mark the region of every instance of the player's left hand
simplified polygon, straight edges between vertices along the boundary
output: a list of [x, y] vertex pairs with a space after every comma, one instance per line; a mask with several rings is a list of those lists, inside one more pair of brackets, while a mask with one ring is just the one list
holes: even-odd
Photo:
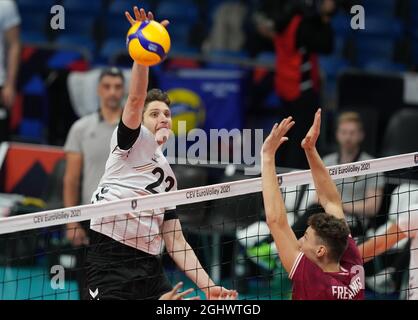
[[[147, 20], [154, 20], [154, 17], [152, 12], [150, 10], [147, 15], [145, 11], [143, 8], [139, 9], [138, 8], [136, 5], [134, 8], [134, 12], [135, 18], [134, 20], [128, 11], [125, 11], [125, 15], [128, 21], [133, 25], [138, 22], [141, 22]], [[161, 24], [165, 27], [167, 27], [169, 23], [169, 21], [168, 20], [164, 20], [159, 23]]]
[[285, 136], [290, 129], [295, 123], [292, 119], [292, 117], [288, 117], [283, 119], [280, 124], [275, 124], [272, 129], [269, 135], [264, 142], [262, 148], [262, 155], [274, 156], [279, 146], [289, 139]]
[[184, 299], [185, 296], [193, 292], [195, 290], [192, 288], [188, 289], [182, 292], [178, 292], [179, 289], [184, 285], [181, 281], [174, 286], [172, 290], [162, 295], [159, 299], [160, 300], [200, 300], [200, 296], [196, 296], [189, 298]]

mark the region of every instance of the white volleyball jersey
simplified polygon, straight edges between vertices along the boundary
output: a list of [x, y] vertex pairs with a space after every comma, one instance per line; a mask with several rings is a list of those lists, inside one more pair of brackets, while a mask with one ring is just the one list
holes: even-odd
[[[92, 197], [92, 202], [109, 201], [177, 190], [177, 182], [173, 172], [154, 136], [145, 126], [141, 126], [139, 135], [133, 146], [128, 150], [121, 150], [117, 144], [117, 127], [112, 134], [110, 155], [106, 163], [105, 173]], [[171, 207], [145, 211], [138, 213], [121, 213], [120, 215], [90, 220], [90, 228], [120, 242], [154, 255], [160, 254], [163, 248], [163, 241], [161, 233], [165, 210], [172, 210], [176, 207]]]

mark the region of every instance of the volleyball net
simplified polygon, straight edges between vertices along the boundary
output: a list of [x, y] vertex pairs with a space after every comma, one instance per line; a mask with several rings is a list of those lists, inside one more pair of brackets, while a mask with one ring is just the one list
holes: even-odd
[[[155, 241], [172, 235], [161, 235], [153, 225], [164, 208], [175, 207], [186, 239], [195, 252], [203, 267], [217, 284], [238, 290], [240, 299], [290, 299], [292, 287], [286, 272], [281, 264], [265, 220], [261, 189], [261, 178], [246, 178], [242, 174], [242, 179], [235, 181], [226, 177], [222, 183], [183, 189], [176, 191], [108, 202], [17, 215], [0, 219], [0, 299], [78, 299], [85, 295], [85, 277], [87, 272], [91, 272], [87, 257], [94, 249], [90, 244], [75, 248], [68, 237], [67, 223], [81, 222], [80, 228], [88, 232], [90, 220], [95, 221], [97, 229], [106, 228], [106, 223], [119, 226], [118, 237], [123, 229], [132, 231], [132, 224], [143, 231], [137, 232], [135, 237], [122, 240], [128, 243], [126, 253], [113, 252], [119, 243], [110, 245], [104, 249], [118, 257], [118, 263], [140, 264], [144, 257], [139, 250], [131, 248], [132, 244], [139, 241], [148, 245], [159, 244], [157, 250], [169, 280], [173, 285], [179, 281], [185, 282], [186, 287], [194, 285], [173, 262], [164, 243]], [[359, 244], [382, 233], [391, 221], [396, 221], [398, 215], [418, 203], [418, 152], [395, 156], [351, 163], [329, 167], [329, 172], [341, 192], [345, 210], [353, 236]], [[409, 260], [411, 253], [410, 241], [406, 238], [389, 251], [365, 264], [367, 297], [372, 298], [390, 297], [404, 299], [408, 288]], [[305, 230], [308, 216], [323, 209], [319, 207], [310, 171], [306, 170], [279, 174], [278, 178], [288, 213], [289, 222], [299, 238]], [[193, 168], [186, 169], [177, 178], [180, 183]], [[129, 283], [121, 283], [121, 290], [130, 290]], [[106, 272], [106, 260], [99, 267]], [[151, 230], [145, 235], [143, 230]]]

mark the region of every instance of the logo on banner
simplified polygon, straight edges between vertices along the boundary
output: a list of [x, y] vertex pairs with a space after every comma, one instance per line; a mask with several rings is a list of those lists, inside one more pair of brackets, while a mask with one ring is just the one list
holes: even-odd
[[132, 200], [131, 203], [131, 207], [134, 211], [137, 207], [137, 200]]
[[[205, 109], [201, 97], [195, 92], [188, 89], [182, 88], [174, 88], [167, 91], [169, 97], [171, 102], [170, 108], [172, 117], [172, 129], [175, 135], [184, 134], [195, 128], [198, 128], [203, 126], [205, 119]], [[186, 126], [186, 132], [180, 132], [179, 125], [181, 121], [185, 122]]]
[[414, 157], [414, 163], [417, 164], [418, 164], [418, 154], [415, 154]]

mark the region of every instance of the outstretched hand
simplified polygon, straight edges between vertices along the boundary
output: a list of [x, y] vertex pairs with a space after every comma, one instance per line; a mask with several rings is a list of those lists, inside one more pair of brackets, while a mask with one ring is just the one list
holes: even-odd
[[290, 129], [295, 123], [292, 119], [292, 117], [288, 117], [283, 119], [280, 124], [275, 124], [272, 129], [269, 135], [264, 142], [262, 148], [262, 154], [267, 155], [274, 156], [277, 150], [280, 146], [282, 144], [288, 140], [288, 137], [285, 136]]
[[[147, 15], [145, 11], [143, 8], [139, 9], [138, 8], [136, 5], [133, 9], [134, 9], [134, 12], [135, 18], [134, 20], [128, 11], [125, 11], [125, 16], [132, 26], [133, 25], [138, 22], [141, 22], [147, 20], [154, 20], [154, 18], [153, 13], [149, 11]], [[161, 24], [165, 27], [167, 27], [169, 23], [169, 21], [168, 20], [164, 20], [159, 23]]]
[[196, 296], [189, 298], [183, 299], [185, 296], [193, 292], [195, 290], [192, 288], [188, 289], [182, 292], [178, 292], [179, 289], [184, 285], [181, 281], [174, 286], [172, 290], [162, 295], [159, 299], [160, 300], [200, 300], [200, 296]]
[[308, 150], [312, 149], [316, 147], [316, 143], [320, 133], [321, 119], [321, 109], [319, 108], [315, 114], [313, 125], [311, 127], [303, 140], [302, 139], [301, 145], [303, 149]]

